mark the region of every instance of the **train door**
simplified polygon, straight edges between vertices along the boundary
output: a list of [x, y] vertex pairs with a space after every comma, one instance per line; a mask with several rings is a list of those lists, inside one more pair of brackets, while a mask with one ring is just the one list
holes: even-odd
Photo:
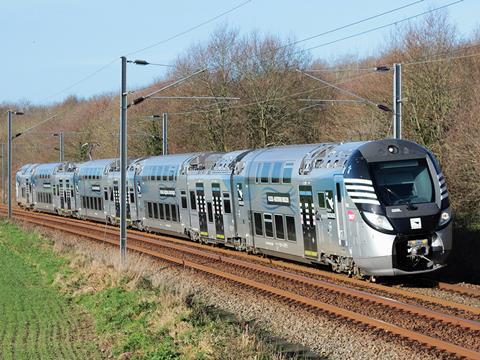
[[115, 215], [118, 219], [120, 216], [120, 201], [119, 188], [118, 181], [114, 181], [113, 186], [113, 198], [115, 209]]
[[224, 222], [222, 204], [222, 199], [220, 187], [220, 184], [216, 183], [212, 183], [212, 191], [213, 209], [216, 237], [218, 239], [225, 239], [224, 226]]
[[199, 221], [200, 229], [200, 235], [203, 236], [208, 236], [208, 228], [206, 208], [204, 185], [203, 183], [196, 183], [197, 206], [198, 210]]
[[26, 184], [26, 203], [30, 205], [30, 195], [32, 191], [31, 183], [30, 183], [29, 179], [27, 179], [25, 180]]
[[346, 221], [345, 196], [343, 179], [342, 175], [334, 175], [335, 189], [335, 206], [337, 210], [337, 224], [338, 242], [340, 246], [347, 246]]
[[301, 220], [303, 236], [304, 246], [304, 253], [306, 257], [313, 258], [318, 258], [318, 253], [316, 235], [316, 229], [315, 210], [313, 198], [312, 186], [301, 185], [299, 188], [299, 203]]
[[71, 196], [72, 192], [71, 191], [71, 187], [69, 179], [65, 179], [65, 197], [67, 210], [72, 210], [72, 205]]
[[59, 179], [58, 187], [59, 191], [60, 203], [60, 209], [64, 210], [65, 204], [64, 192], [63, 179]]

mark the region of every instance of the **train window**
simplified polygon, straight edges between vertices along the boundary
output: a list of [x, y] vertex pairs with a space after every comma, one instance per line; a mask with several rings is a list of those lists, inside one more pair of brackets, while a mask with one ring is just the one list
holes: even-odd
[[291, 180], [293, 168], [291, 166], [287, 166], [284, 168], [283, 175], [283, 183], [291, 183]]
[[269, 182], [269, 178], [271, 166], [271, 163], [264, 163], [262, 168], [261, 175], [261, 183], [267, 183]]
[[323, 192], [319, 192], [318, 195], [318, 204], [320, 208], [325, 208], [326, 206], [325, 193]]
[[107, 202], [108, 200], [108, 192], [105, 188], [104, 193], [104, 198]]
[[212, 204], [211, 202], [207, 202], [207, 208], [208, 222], [213, 222], [213, 217]]
[[153, 216], [156, 220], [157, 219], [159, 218], [158, 209], [158, 204], [156, 203], [151, 204], [153, 205]]
[[153, 216], [152, 202], [147, 202], [147, 210], [148, 218], [152, 218]]
[[181, 202], [182, 208], [185, 208], [183, 209], [187, 208], [187, 200], [186, 196], [181, 196]]
[[170, 216], [170, 208], [169, 204], [165, 204], [165, 220], [170, 221], [171, 217]]
[[176, 204], [171, 204], [171, 209], [172, 221], [177, 222], [177, 211]]
[[110, 187], [110, 201], [113, 201], [113, 191]]
[[261, 163], [257, 165], [256, 174], [256, 178], [255, 182], [258, 183], [260, 183], [260, 172], [262, 163], [261, 165]]
[[130, 203], [133, 204], [135, 203], [135, 198], [133, 189], [130, 189]]
[[275, 215], [275, 224], [276, 238], [281, 239], [285, 239], [284, 226], [283, 220], [283, 216], [281, 215]]
[[263, 236], [263, 226], [262, 217], [261, 213], [254, 213], [254, 217], [255, 233], [257, 235]]
[[163, 203], [159, 203], [159, 215], [160, 219], [164, 220], [165, 219], [164, 212], [164, 205]]
[[224, 213], [228, 214], [231, 213], [231, 204], [229, 199], [225, 199], [225, 197], [223, 201], [224, 209]]
[[268, 237], [273, 237], [273, 226], [272, 215], [270, 214], [264, 214], [265, 232], [265, 236]]
[[272, 176], [272, 183], [279, 183], [280, 181], [281, 172], [282, 164], [281, 162], [275, 162], [273, 167]]
[[196, 200], [195, 193], [194, 191], [190, 191], [190, 205], [192, 210], [196, 210]]
[[293, 216], [286, 216], [287, 233], [288, 239], [288, 240], [292, 241], [296, 241], [296, 237], [295, 220]]

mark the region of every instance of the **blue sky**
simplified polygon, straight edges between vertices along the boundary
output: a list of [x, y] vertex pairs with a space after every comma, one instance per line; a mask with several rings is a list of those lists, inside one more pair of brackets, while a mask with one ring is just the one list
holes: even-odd
[[[70, 95], [86, 97], [118, 90], [119, 86], [120, 64], [119, 60], [85, 81], [59, 94], [64, 89], [120, 56], [160, 41], [207, 20], [242, 3], [244, 0], [173, 1], [135, 0], [0, 0], [2, 52], [0, 59], [0, 102], [15, 102], [27, 100], [35, 104], [46, 104], [59, 101]], [[386, 11], [411, 3], [416, 0], [385, 1], [373, 0], [343, 0], [329, 1], [299, 0], [295, 1], [279, 0], [253, 0], [232, 13], [174, 40], [131, 56], [159, 63], [170, 63], [192, 44], [206, 41], [213, 30], [221, 24], [227, 23], [240, 29], [243, 34], [253, 30], [301, 39]], [[330, 61], [350, 55], [363, 57], [374, 53], [383, 45], [395, 27], [391, 27], [313, 50], [311, 55]], [[303, 47], [310, 47], [389, 23], [450, 3], [455, 0], [428, 0], [370, 21], [303, 43]], [[465, 0], [448, 8], [448, 13], [463, 37], [470, 36], [479, 25], [476, 15], [480, 13], [480, 0]], [[156, 66], [146, 67], [130, 66], [128, 72], [128, 83], [130, 88], [146, 85], [162, 75], [163, 69]]]

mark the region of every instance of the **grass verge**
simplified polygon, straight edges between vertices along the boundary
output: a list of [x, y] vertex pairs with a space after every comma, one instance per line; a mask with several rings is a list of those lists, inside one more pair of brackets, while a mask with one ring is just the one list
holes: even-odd
[[55, 256], [52, 247], [41, 241], [38, 235], [25, 233], [16, 226], [5, 222], [0, 222], [0, 358], [5, 359], [31, 359], [36, 358], [49, 359], [100, 358], [100, 353], [92, 340], [91, 323], [86, 315], [76, 306], [71, 305], [68, 297], [63, 294], [52, 284], [57, 273], [62, 272], [66, 274], [69, 272], [64, 259]]
[[[153, 270], [145, 264], [153, 260], [137, 254], [129, 254], [128, 262], [124, 267], [114, 261], [118, 256], [116, 249], [83, 240], [77, 240], [59, 233], [50, 233], [44, 237], [35, 231], [31, 234], [24, 233], [17, 226], [1, 223], [0, 230], [18, 234], [16, 242], [6, 241], [5, 245], [29, 260], [30, 266], [43, 275], [45, 291], [53, 292], [68, 305], [69, 302], [88, 314], [93, 323], [95, 336], [90, 336], [90, 348], [95, 349], [97, 343], [102, 357], [126, 359], [282, 359], [263, 337], [263, 333], [255, 325], [238, 323], [224, 314], [213, 311], [202, 303], [187, 284], [178, 279], [167, 281], [161, 276], [161, 269]], [[88, 353], [71, 356], [79, 358], [94, 358]], [[57, 358], [70, 358], [69, 354], [59, 352]], [[58, 334], [67, 336], [63, 330]], [[12, 270], [19, 267], [12, 264]], [[50, 316], [47, 310], [44, 315]]]

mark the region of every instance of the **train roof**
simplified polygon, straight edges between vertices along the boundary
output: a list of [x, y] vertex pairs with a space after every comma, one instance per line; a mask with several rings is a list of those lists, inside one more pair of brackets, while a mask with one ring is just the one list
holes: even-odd
[[52, 174], [57, 170], [59, 166], [63, 165], [64, 164], [60, 162], [56, 162], [54, 163], [46, 163], [38, 164], [35, 168], [35, 174]]
[[91, 160], [77, 164], [77, 168], [81, 169], [84, 168], [104, 168], [109, 165], [116, 161], [118, 161], [119, 160], [115, 158], [111, 158], [109, 159], [103, 159]]

